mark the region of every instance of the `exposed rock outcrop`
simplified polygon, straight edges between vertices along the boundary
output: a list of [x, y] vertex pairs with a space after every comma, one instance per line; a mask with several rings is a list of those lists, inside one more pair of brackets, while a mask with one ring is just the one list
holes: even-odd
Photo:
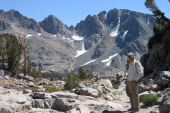
[[170, 33], [169, 30], [163, 38], [163, 42], [157, 43], [153, 45], [152, 49], [149, 50], [147, 54], [146, 54], [141, 57], [141, 61], [145, 68], [146, 66], [147, 68], [145, 70], [146, 73], [150, 73], [154, 72], [152, 73], [156, 75], [160, 72], [158, 71], [166, 71], [170, 70]]

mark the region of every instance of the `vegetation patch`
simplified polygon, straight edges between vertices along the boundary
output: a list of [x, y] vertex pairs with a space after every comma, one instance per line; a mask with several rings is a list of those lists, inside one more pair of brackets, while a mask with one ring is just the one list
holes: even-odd
[[86, 85], [89, 84], [86, 82], [90, 80], [92, 82], [88, 82], [91, 83], [93, 83], [93, 79], [94, 75], [88, 70], [85, 71], [82, 67], [81, 69], [80, 67], [79, 72], [80, 73], [76, 74], [72, 71], [69, 73], [66, 79], [66, 84], [64, 85], [64, 89], [67, 90], [69, 90], [79, 87], [79, 83], [82, 82], [84, 82]]
[[103, 95], [101, 91], [99, 89], [98, 91], [99, 97], [101, 97]]
[[118, 89], [119, 85], [117, 83], [113, 82], [112, 83], [114, 89]]
[[145, 95], [142, 100], [143, 104], [146, 106], [151, 106], [156, 105], [158, 100], [158, 96], [153, 94], [148, 94], [150, 95]]
[[4, 86], [12, 84], [17, 84], [22, 83], [20, 81], [12, 80], [6, 80], [0, 79], [0, 86], [6, 87]]
[[40, 89], [36, 86], [34, 87], [26, 87], [22, 88], [23, 92], [25, 90], [30, 90], [34, 91], [38, 89]]
[[44, 85], [43, 88], [45, 88], [46, 92], [50, 93], [53, 92], [58, 91], [62, 91], [62, 88], [57, 87], [59, 88], [55, 87], [57, 86]]

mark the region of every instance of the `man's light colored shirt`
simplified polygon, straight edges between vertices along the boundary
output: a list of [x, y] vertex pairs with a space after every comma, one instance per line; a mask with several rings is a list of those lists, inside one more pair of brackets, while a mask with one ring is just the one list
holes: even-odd
[[[128, 75], [127, 79], [128, 81], [132, 81], [135, 80], [135, 81], [139, 80], [143, 73], [143, 70], [140, 62], [136, 60], [134, 60], [134, 61], [129, 63]], [[136, 66], [135, 67], [135, 65], [136, 65]]]

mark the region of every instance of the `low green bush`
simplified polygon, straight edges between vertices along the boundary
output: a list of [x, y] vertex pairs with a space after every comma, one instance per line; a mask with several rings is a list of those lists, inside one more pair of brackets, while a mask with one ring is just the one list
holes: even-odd
[[119, 87], [119, 85], [117, 83], [113, 82], [112, 81], [112, 85], [114, 89], [118, 89]]
[[57, 88], [56, 86], [44, 85], [43, 87], [45, 88], [46, 92], [50, 93], [53, 92], [58, 91], [62, 91], [62, 88]]
[[111, 93], [115, 96], [118, 94], [115, 92]]
[[101, 91], [99, 89], [98, 91], [99, 97], [101, 97], [103, 95]]
[[142, 100], [143, 104], [146, 106], [151, 106], [156, 105], [158, 100], [158, 96], [153, 94], [148, 94], [150, 95], [145, 95]]

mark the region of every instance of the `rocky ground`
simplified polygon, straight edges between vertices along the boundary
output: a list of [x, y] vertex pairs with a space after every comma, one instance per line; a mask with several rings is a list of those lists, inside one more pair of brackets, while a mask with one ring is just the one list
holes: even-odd
[[[112, 101], [118, 104], [122, 105], [121, 109], [119, 108], [116, 109], [115, 107], [112, 111], [111, 107], [108, 111], [108, 109], [100, 111], [102, 112], [100, 113], [128, 113], [127, 109], [131, 108], [130, 107], [130, 105], [129, 100], [124, 92], [117, 98]], [[155, 113], [159, 113], [158, 105], [150, 107], [143, 107], [143, 105], [144, 104], [140, 103], [140, 111], [137, 113], [152, 113], [150, 112]], [[49, 109], [33, 108], [32, 107], [32, 112], [35, 113], [48, 113], [49, 111]], [[61, 112], [57, 111], [57, 113], [63, 113], [65, 112]], [[2, 111], [1, 113], [3, 113]], [[29, 111], [28, 113], [30, 113]]]
[[[7, 75], [1, 76], [0, 81], [0, 113], [125, 113], [129, 113], [127, 111], [130, 107], [129, 99], [126, 94], [125, 89], [125, 82], [121, 82], [118, 89], [114, 89], [109, 79], [101, 79], [89, 84], [89, 82], [83, 82], [79, 84], [80, 88], [70, 91], [72, 92], [66, 91], [61, 91], [61, 89], [57, 91], [52, 92], [48, 92], [44, 86], [60, 88], [64, 86], [64, 81], [52, 81], [45, 79], [36, 79], [36, 80], [29, 76], [22, 76], [22, 74], [15, 77], [11, 77]], [[151, 107], [145, 107], [141, 101], [140, 104], [140, 109], [139, 113], [165, 113], [170, 110], [170, 93], [166, 94], [167, 95], [162, 95], [159, 103], [163, 104], [155, 105]], [[144, 91], [145, 85], [140, 85], [140, 90], [146, 94], [153, 93], [151, 92]], [[141, 92], [138, 97], [142, 97]], [[161, 112], [159, 111], [161, 107]], [[123, 79], [126, 77], [122, 77]], [[170, 73], [166, 74], [169, 75]]]
[[[94, 104], [94, 105], [99, 108], [94, 108], [97, 109], [90, 112], [91, 113], [124, 113], [124, 112], [128, 113], [127, 109], [131, 108], [130, 107], [129, 99], [126, 94], [125, 91], [125, 85], [123, 85], [116, 91], [116, 95], [113, 100], [110, 101], [113, 103], [109, 103], [113, 105], [106, 105], [109, 107], [105, 108], [99, 104], [96, 103], [98, 102], [94, 100], [94, 98], [89, 99], [91, 98], [88, 97], [88, 99], [87, 104], [85, 101], [84, 104], [87, 105]], [[10, 104], [12, 105], [8, 106], [8, 102], [11, 101], [11, 103], [15, 103], [15, 102], [20, 104], [25, 103], [23, 104], [27, 103], [27, 105], [30, 105], [33, 100], [30, 95], [29, 97], [28, 94], [25, 94], [25, 95], [21, 92], [14, 91], [13, 89], [10, 89], [6, 86], [9, 86], [8, 83], [10, 84], [12, 83], [11, 79], [10, 81], [6, 81], [6, 83], [5, 84], [2, 80], [1, 82], [0, 91], [1, 89], [0, 101], [1, 99], [1, 104], [5, 105], [5, 109], [10, 109], [7, 107], [13, 107], [13, 110], [16, 106], [18, 110], [20, 108], [14, 104]], [[143, 107], [143, 105], [144, 104], [140, 103], [140, 109], [139, 113], [159, 113], [158, 106], [147, 107]], [[31, 110], [28, 110], [27, 113], [64, 113], [57, 110], [57, 111], [50, 109], [36, 108], [31, 108]], [[75, 98], [73, 94], [72, 94], [61, 92], [57, 95], [62, 95], [62, 97], [70, 95], [70, 98]], [[13, 113], [9, 111], [11, 110], [3, 110], [5, 111], [0, 113]], [[103, 97], [98, 98], [102, 100], [103, 100]], [[100, 109], [100, 107], [101, 106], [104, 108]], [[1, 88], [5, 86], [7, 88]], [[70, 113], [74, 113], [74, 112], [67, 112]], [[30, 100], [32, 101], [27, 101], [25, 100]], [[1, 107], [1, 111], [3, 111], [2, 109]], [[80, 112], [76, 112], [75, 113], [79, 113]], [[17, 81], [16, 83], [18, 83]], [[92, 101], [90, 100], [92, 99]], [[108, 102], [107, 100], [106, 102]], [[37, 104], [39, 104], [38, 102]], [[33, 106], [35, 107], [35, 105]], [[94, 109], [93, 107], [92, 109]], [[85, 113], [84, 111], [83, 113]], [[113, 107], [110, 107], [111, 106]]]
[[[126, 91], [122, 91], [122, 92], [117, 98], [117, 99], [112, 100], [117, 103], [122, 105], [123, 107], [121, 108], [124, 108], [120, 111], [124, 112], [128, 112], [127, 113], [129, 112], [127, 110], [131, 107], [130, 104], [129, 98], [127, 96], [125, 92]], [[140, 103], [140, 111], [137, 113], [151, 113], [151, 112], [155, 113], [159, 113], [159, 110], [158, 105], [157, 105], [150, 107], [144, 107], [143, 103], [141, 101]], [[113, 113], [115, 112], [113, 111], [112, 111]]]

